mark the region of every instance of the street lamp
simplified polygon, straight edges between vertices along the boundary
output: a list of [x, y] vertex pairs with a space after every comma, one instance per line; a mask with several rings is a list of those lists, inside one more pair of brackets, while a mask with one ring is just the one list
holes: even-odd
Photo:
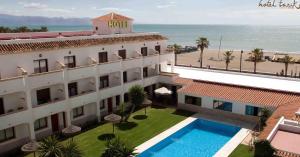
[[243, 50], [241, 50], [240, 59], [240, 72], [242, 72], [242, 60]]

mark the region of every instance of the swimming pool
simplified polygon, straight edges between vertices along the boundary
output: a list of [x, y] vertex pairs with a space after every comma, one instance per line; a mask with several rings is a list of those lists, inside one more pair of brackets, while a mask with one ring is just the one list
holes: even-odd
[[231, 139], [240, 129], [239, 127], [233, 126], [211, 121], [206, 120], [202, 119], [197, 119], [188, 125], [148, 149], [137, 156], [140, 157], [211, 157]]

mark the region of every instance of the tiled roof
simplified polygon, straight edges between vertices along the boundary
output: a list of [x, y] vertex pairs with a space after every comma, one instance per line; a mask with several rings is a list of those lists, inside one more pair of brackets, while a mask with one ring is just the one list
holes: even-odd
[[38, 42], [18, 43], [19, 42], [13, 43], [5, 44], [0, 44], [0, 55], [13, 54], [24, 53], [26, 52], [39, 51], [57, 49], [66, 48], [83, 47], [99, 45], [115, 44], [119, 43], [130, 42], [135, 42], [152, 41], [161, 40], [165, 40], [168, 38], [162, 37], [164, 36], [153, 34], [155, 35], [147, 35], [131, 36], [117, 37], [95, 38], [83, 39], [73, 40], [63, 39], [65, 40], [52, 41]]
[[299, 110], [300, 106], [300, 100], [299, 98], [291, 102], [284, 104], [280, 105], [277, 109], [271, 116], [267, 121], [266, 124], [267, 124], [266, 126], [259, 136], [259, 138], [264, 139], [268, 138], [267, 137], [273, 129], [274, 127], [277, 123], [279, 119], [283, 116], [286, 118], [284, 119], [291, 119], [295, 118], [295, 112], [297, 112]]
[[99, 17], [97, 17], [91, 20], [93, 20], [93, 21], [97, 20], [108, 21], [112, 20], [123, 21], [134, 20], [130, 18], [113, 12]]
[[236, 102], [240, 102], [240, 103], [260, 105], [263, 107], [269, 107], [276, 108], [280, 105], [285, 104], [292, 101], [299, 100], [300, 96], [299, 94], [283, 92], [263, 89], [247, 87], [234, 85], [224, 84], [212, 82], [200, 81], [192, 81], [194, 82], [187, 85], [182, 88], [178, 91], [178, 92], [190, 94], [195, 95], [211, 97], [216, 98], [223, 99]]
[[71, 32], [32, 32], [14, 33], [0, 33], [0, 40], [4, 40], [21, 39], [31, 39], [48, 38], [56, 38], [61, 36], [66, 37], [86, 36], [90, 36], [94, 34], [94, 32], [92, 31], [73, 31]]
[[178, 84], [185, 85], [187, 85], [193, 83], [193, 80], [179, 77], [175, 79], [174, 82]]

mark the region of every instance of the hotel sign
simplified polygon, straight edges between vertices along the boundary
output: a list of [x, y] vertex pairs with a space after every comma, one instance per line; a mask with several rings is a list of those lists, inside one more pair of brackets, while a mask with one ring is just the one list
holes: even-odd
[[128, 22], [126, 21], [122, 21], [110, 20], [112, 21], [108, 21], [108, 27], [113, 28], [127, 28], [128, 26]]
[[258, 5], [259, 7], [268, 8], [274, 8], [291, 9], [300, 9], [300, 3], [296, 0], [260, 0]]

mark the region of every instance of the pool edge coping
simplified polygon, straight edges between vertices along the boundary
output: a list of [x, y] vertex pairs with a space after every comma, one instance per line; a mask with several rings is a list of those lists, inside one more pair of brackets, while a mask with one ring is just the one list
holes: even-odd
[[141, 153], [155, 145], [168, 137], [178, 131], [184, 127], [188, 125], [194, 121], [198, 119], [198, 115], [196, 114], [190, 117], [189, 117], [175, 125], [159, 134], [147, 141], [140, 145], [136, 147], [134, 152], [137, 153]]

